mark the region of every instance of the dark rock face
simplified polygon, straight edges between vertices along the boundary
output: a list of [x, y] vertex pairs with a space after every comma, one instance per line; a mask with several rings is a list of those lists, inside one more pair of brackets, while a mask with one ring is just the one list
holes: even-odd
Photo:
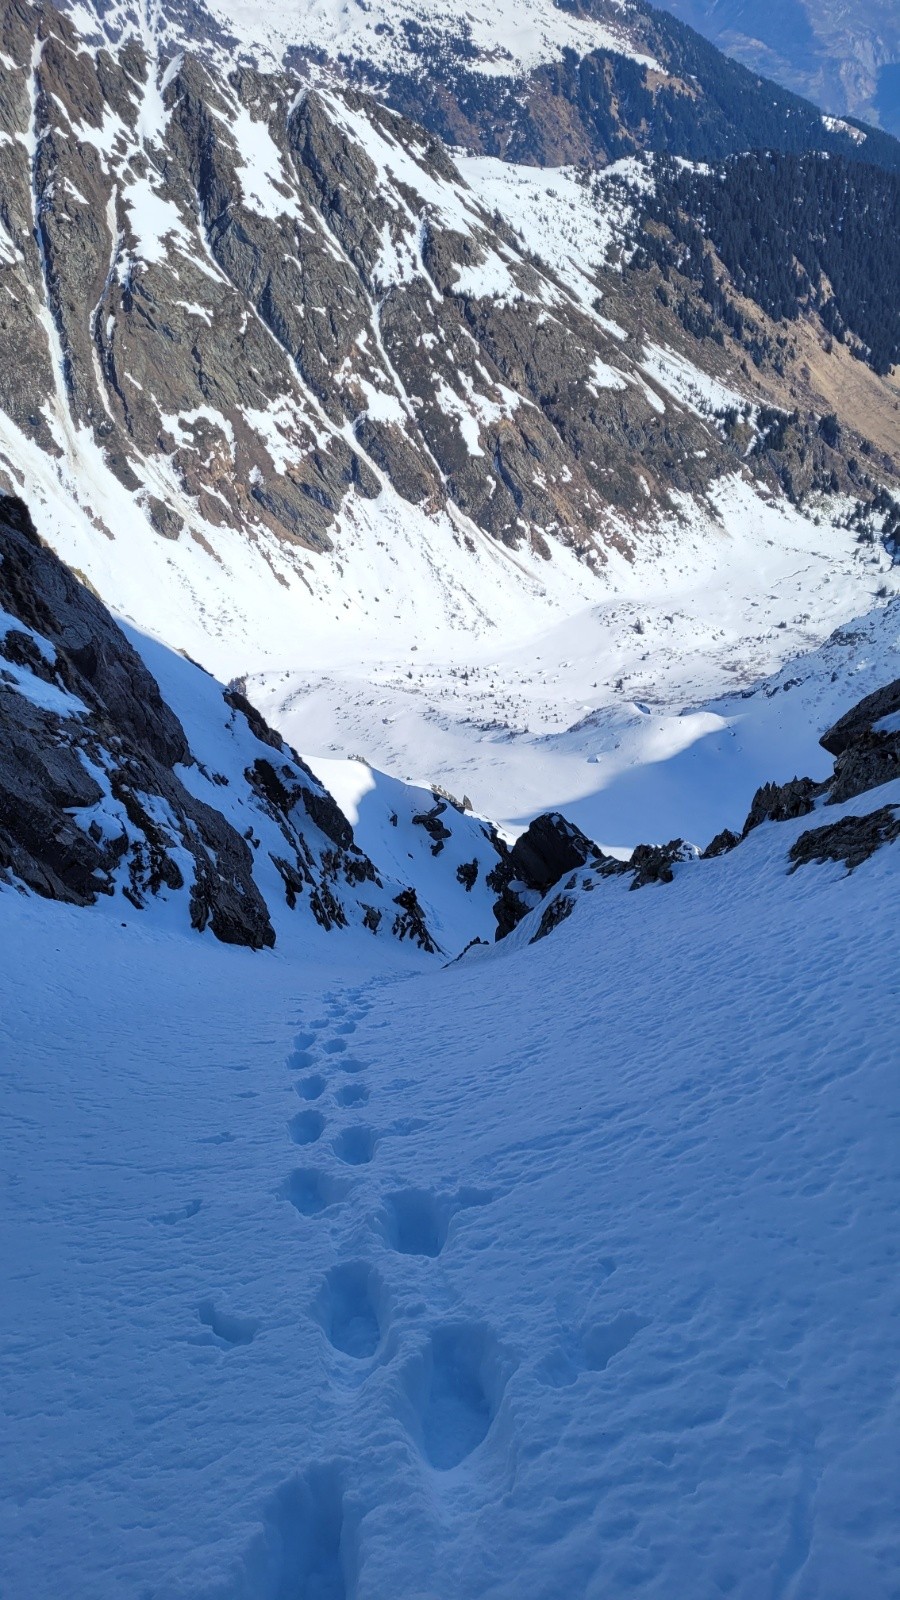
[[865, 697], [845, 714], [822, 735], [819, 742], [824, 749], [836, 757], [843, 755], [861, 736], [870, 733], [878, 722], [887, 716], [900, 713], [900, 678]]
[[729, 852], [741, 842], [741, 836], [730, 829], [723, 829], [713, 838], [702, 853], [702, 859], [712, 859]]
[[424, 915], [414, 888], [407, 888], [394, 898], [394, 903], [399, 909], [394, 918], [392, 931], [396, 937], [402, 940], [409, 938], [431, 953], [437, 953], [438, 947], [429, 934], [425, 921]]
[[537, 930], [530, 940], [529, 944], [534, 944], [546, 937], [571, 915], [576, 903], [572, 895], [560, 894], [550, 901], [543, 913]]
[[440, 819], [447, 809], [447, 802], [437, 799], [435, 805], [429, 811], [413, 815], [412, 820], [413, 824], [420, 826], [426, 831], [432, 840], [432, 855], [439, 855], [443, 850], [445, 841], [451, 837], [451, 831]]
[[900, 732], [876, 732], [862, 735], [837, 758], [826, 804], [839, 804], [890, 781], [900, 776]]
[[673, 882], [673, 868], [676, 863], [694, 860], [697, 856], [696, 849], [679, 838], [660, 846], [643, 844], [636, 847], [628, 863], [623, 864], [626, 870], [634, 872], [630, 888], [634, 890], [652, 884]]
[[900, 838], [900, 812], [897, 807], [885, 806], [867, 815], [846, 817], [835, 823], [810, 830], [802, 834], [790, 850], [791, 870], [796, 870], [800, 865], [816, 862], [836, 861], [843, 862], [851, 872], [883, 846]]
[[590, 839], [558, 812], [537, 817], [500, 860], [488, 877], [488, 886], [499, 894], [494, 909], [497, 925], [497, 940], [504, 938], [555, 884], [565, 875], [589, 862], [601, 862], [604, 858]]
[[827, 785], [805, 777], [793, 779], [783, 784], [767, 783], [756, 790], [743, 830], [743, 836], [765, 821], [785, 821], [805, 815], [814, 810], [815, 800], [825, 792]]
[[195, 760], [185, 730], [160, 693], [157, 682], [105, 608], [40, 541], [23, 502], [0, 496], [0, 876], [45, 896], [84, 906], [120, 891], [137, 910], [159, 895], [185, 893], [190, 923], [226, 942], [261, 948], [274, 944], [273, 901], [264, 897], [256, 873], [267, 856], [291, 910], [304, 901], [316, 922], [326, 929], [346, 926], [352, 918], [376, 933], [389, 909], [389, 931], [430, 951], [436, 949], [414, 890], [383, 886], [371, 861], [354, 843], [352, 829], [332, 798], [235, 686], [222, 692], [222, 725], [239, 745], [257, 752], [241, 775], [241, 808], [251, 821], [243, 837], [220, 810], [191, 793], [181, 774], [191, 767], [234, 805], [234, 777], [209, 772]]
[[[22, 693], [22, 675], [0, 669], [0, 864], [38, 893], [84, 905], [113, 890], [115, 870], [126, 869], [125, 894], [138, 907], [164, 885], [177, 890], [185, 882], [176, 858], [187, 850], [195, 866], [189, 913], [196, 929], [210, 928], [222, 941], [260, 948], [275, 942], [268, 910], [253, 878], [250, 848], [221, 815], [189, 794], [172, 768], [192, 761], [184, 730], [162, 698], [157, 684], [104, 608], [40, 542], [23, 503], [2, 496], [0, 508], [0, 607], [34, 633], [7, 632], [0, 640], [0, 656], [14, 668], [35, 652], [46, 667], [39, 680], [57, 692], [48, 698]], [[96, 812], [80, 827], [68, 812]], [[31, 641], [33, 651], [23, 650], [23, 637]]]
[[846, 714], [823, 735], [820, 741], [823, 747], [836, 757], [834, 775], [829, 789], [828, 804], [838, 804], [900, 776], [900, 727], [883, 729], [876, 726], [883, 718], [896, 718], [900, 710], [900, 679], [866, 697]]
[[557, 812], [543, 814], [534, 820], [511, 848], [507, 860], [511, 877], [522, 881], [530, 888], [544, 893], [565, 874], [583, 865], [589, 860], [598, 858], [600, 854], [593, 842], [574, 824]]

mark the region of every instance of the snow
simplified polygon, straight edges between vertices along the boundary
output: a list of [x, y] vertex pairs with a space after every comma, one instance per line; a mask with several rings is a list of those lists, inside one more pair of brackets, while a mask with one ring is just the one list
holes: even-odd
[[[900, 850], [885, 849], [849, 876], [839, 864], [787, 872], [789, 846], [806, 828], [900, 801], [900, 783], [792, 824], [763, 826], [726, 858], [680, 861], [672, 886], [641, 890], [576, 874], [572, 916], [533, 947], [539, 907], [503, 946], [459, 951], [493, 932], [489, 815], [514, 836], [537, 811], [559, 807], [608, 849], [741, 826], [756, 784], [829, 769], [817, 736], [861, 696], [900, 674], [900, 601], [886, 555], [837, 526], [840, 501], [814, 520], [729, 478], [703, 507], [681, 495], [642, 534], [633, 564], [614, 553], [597, 575], [555, 543], [552, 561], [497, 545], [453, 508], [431, 516], [393, 495], [347, 500], [323, 557], [205, 523], [163, 457], [139, 462], [143, 491], [128, 494], [66, 403], [58, 331], [46, 323], [58, 386], [47, 417], [62, 454], [54, 461], [0, 415], [0, 468], [29, 498], [40, 532], [111, 601], [183, 724], [199, 762], [179, 778], [254, 840], [254, 871], [278, 927], [276, 951], [252, 954], [187, 931], [183, 889], [137, 914], [119, 892], [86, 911], [45, 903], [0, 881], [0, 1065], [7, 1118], [0, 1157], [5, 1430], [0, 1441], [0, 1592], [36, 1600], [583, 1600], [730, 1595], [736, 1600], [895, 1600], [900, 1503], [891, 1322], [896, 1320], [896, 916]], [[593, 273], [629, 227], [623, 184], [466, 159], [461, 184], [438, 182], [398, 142], [332, 95], [331, 111], [369, 156], [393, 210], [375, 286], [421, 275], [421, 226], [429, 214], [477, 242], [480, 208], [500, 208], [555, 271], [568, 293], [621, 345], [628, 333], [597, 311]], [[225, 678], [249, 672], [251, 693], [337, 797], [382, 876], [384, 901], [412, 881], [442, 948], [435, 958], [352, 924], [327, 935], [286, 904], [274, 862], [281, 840], [243, 775], [266, 752], [179, 647]], [[476, 71], [516, 73], [619, 31], [541, 0], [443, 0], [437, 13], [397, 0], [391, 16], [471, 26]], [[355, 0], [279, 0], [265, 10], [266, 55], [307, 43], [395, 65], [407, 47]], [[668, 349], [643, 352], [649, 404], [704, 417], [741, 397]], [[247, 203], [273, 219], [285, 213], [280, 154], [262, 124], [228, 103]], [[126, 192], [140, 260], [162, 261], [171, 242], [198, 259], [201, 243], [150, 177]], [[246, 416], [282, 473], [325, 422], [293, 392]], [[452, 377], [440, 393], [471, 451], [519, 397]], [[467, 293], [516, 293], [513, 254], [467, 268]], [[434, 782], [472, 799], [476, 814], [446, 806], [443, 850], [418, 818], [435, 809]], [[185, 516], [185, 536], [161, 542], [141, 509], [152, 492]], [[82, 818], [112, 838], [124, 820], [103, 768], [91, 768], [105, 794]], [[405, 399], [360, 382], [369, 416], [402, 426]], [[151, 144], [166, 114], [152, 73], [137, 121], [140, 141]], [[259, 7], [214, 0], [240, 39], [259, 42]], [[635, 380], [626, 353], [611, 345], [593, 371], [599, 387]], [[163, 421], [180, 441], [201, 418], [233, 438], [226, 418], [206, 407]], [[20, 667], [1, 665], [39, 705], [62, 693]], [[112, 121], [88, 137], [111, 159], [124, 139]], [[619, 178], [653, 181], [635, 162]]]
[[858, 144], [862, 144], [867, 136], [864, 130], [856, 127], [842, 119], [827, 115], [822, 115], [822, 124], [828, 131], [833, 133], [837, 132], [845, 134]]
[[499, 210], [505, 221], [521, 235], [527, 247], [536, 252], [558, 276], [569, 295], [591, 310], [599, 296], [594, 274], [609, 263], [609, 253], [615, 247], [623, 250], [635, 209], [623, 182], [635, 183], [637, 169], [645, 186], [653, 180], [633, 157], [614, 163], [588, 182], [573, 167], [541, 168], [454, 152], [457, 167], [489, 215]]
[[[87, 708], [79, 698], [45, 680], [23, 664], [11, 661], [0, 650], [0, 683], [6, 682], [37, 707], [65, 718], [87, 712]], [[52, 667], [55, 661], [55, 651], [45, 638], [16, 618], [0, 608], [0, 641], [11, 632], [24, 634], [31, 640], [44, 660]]]
[[[315, 763], [307, 785], [315, 791], [317, 778], [334, 794], [354, 829], [355, 841], [377, 866], [380, 882], [355, 885], [338, 874], [332, 886], [344, 909], [348, 927], [334, 932], [335, 942], [344, 943], [362, 925], [365, 906], [383, 912], [379, 941], [387, 939], [396, 912], [395, 895], [414, 884], [430, 935], [445, 956], [453, 957], [474, 938], [489, 939], [494, 935], [493, 895], [485, 881], [499, 855], [482, 820], [443, 801], [426, 786], [408, 786], [355, 761]], [[219, 811], [241, 836], [252, 840], [253, 876], [268, 908], [279, 946], [306, 960], [310, 942], [320, 934], [303, 891], [291, 909], [275, 862], [286, 854], [285, 836], [244, 775], [257, 761], [279, 761], [225, 701], [222, 686], [213, 676], [131, 627], [125, 633], [150, 670], [185, 731], [195, 762], [175, 769], [183, 785], [196, 798]], [[319, 834], [303, 802], [297, 803], [290, 817], [312, 852], [322, 858], [333, 853], [333, 840]], [[159, 890], [160, 896], [188, 927], [187, 892]], [[438, 805], [445, 838], [437, 840], [420, 820]], [[456, 868], [476, 862], [476, 882], [467, 889]], [[284, 756], [280, 764], [289, 786], [296, 786], [297, 772], [284, 771]], [[183, 875], [187, 884], [193, 881], [193, 864], [188, 857]], [[130, 917], [131, 911], [124, 899], [113, 902]], [[91, 815], [81, 814], [78, 822], [87, 828]]]
[[25, 666], [10, 662], [0, 656], [0, 682], [7, 681], [24, 697], [40, 709], [54, 713], [62, 717], [69, 717], [88, 711], [83, 702], [54, 684], [47, 682]]
[[599, 357], [594, 360], [591, 370], [591, 380], [594, 387], [598, 389], [624, 390], [626, 386], [626, 380], [620, 372], [606, 364]]
[[366, 398], [366, 408], [362, 414], [373, 421], [402, 426], [407, 422], [407, 415], [403, 405], [396, 395], [379, 390], [367, 380], [357, 379], [358, 385]]
[[592, 50], [607, 49], [628, 55], [648, 67], [659, 67], [652, 58], [634, 47], [629, 38], [627, 7], [622, 6], [622, 27], [577, 15], [540, 0], [443, 0], [439, 6], [423, 5], [422, 0], [393, 0], [389, 11], [375, 10], [361, 0], [276, 0], [265, 9], [265, 26], [261, 26], [259, 8], [249, 0], [209, 0], [209, 10], [258, 60], [279, 65], [288, 49], [309, 48], [332, 61], [345, 54], [391, 70], [408, 65], [410, 55], [405, 28], [411, 25], [453, 36], [467, 36], [473, 48], [470, 69], [492, 75], [519, 76], [545, 61], [558, 60], [567, 47], [583, 55]]
[[[349, 493], [329, 534], [334, 548], [314, 556], [253, 523], [253, 496], [241, 495], [246, 527], [210, 523], [173, 460], [160, 450], [131, 460], [142, 486], [133, 496], [116, 477], [95, 438], [70, 413], [57, 325], [45, 315], [44, 326], [58, 386], [46, 418], [62, 454], [55, 459], [0, 416], [0, 473], [32, 506], [39, 530], [127, 623], [200, 661], [224, 680], [249, 674], [254, 692], [309, 756], [340, 757], [360, 751], [397, 780], [441, 781], [513, 831], [546, 805], [585, 804], [580, 816], [609, 845], [627, 846], [622, 814], [607, 809], [628, 750], [637, 767], [659, 766], [647, 732], [632, 740], [626, 707], [635, 697], [652, 701], [662, 720], [653, 737], [682, 752], [689, 722], [664, 733], [671, 720], [703, 712], [736, 683], [745, 688], [821, 642], [836, 625], [870, 610], [889, 563], [831, 524], [847, 508], [839, 502], [821, 507], [821, 529], [773, 497], [770, 506], [737, 479], [719, 484], [710, 506], [671, 495], [669, 506], [647, 485], [647, 523], [635, 529], [611, 511], [595, 534], [600, 561], [579, 560], [548, 531], [549, 561], [525, 546], [513, 552], [484, 534], [454, 507], [431, 512], [402, 500], [384, 480], [376, 501]], [[568, 294], [607, 334], [593, 367], [593, 382], [609, 391], [638, 382], [657, 411], [691, 405], [714, 427], [710, 411], [739, 396], [671, 351], [650, 347], [636, 371], [625, 329], [599, 312], [593, 275], [610, 243], [623, 248], [630, 215], [628, 185], [653, 182], [649, 165], [629, 159], [585, 185], [571, 169], [544, 171], [466, 157], [459, 182], [429, 172], [422, 146], [332, 88], [321, 90], [330, 114], [376, 170], [374, 182], [390, 207], [380, 272], [385, 282], [413, 277], [437, 295], [421, 263], [422, 229], [430, 217], [468, 239], [472, 261], [460, 281], [470, 292], [513, 293], [519, 276], [535, 297], [535, 268], [511, 247], [487, 255], [482, 219], [497, 207], [520, 230], [525, 248], [546, 255], [560, 282], [543, 279], [547, 318]], [[227, 285], [194, 221], [167, 192], [153, 163], [123, 165], [118, 174], [141, 262], [162, 264], [176, 250], [216, 280], [209, 301], [195, 278], [177, 293], [192, 317], [214, 320]], [[334, 424], [299, 378], [240, 419], [256, 432], [278, 473], [287, 473], [316, 445], [354, 440], [351, 426]], [[281, 216], [282, 156], [268, 130], [223, 87], [222, 120], [239, 146], [250, 203]], [[445, 369], [437, 399], [457, 421], [465, 448], [476, 457], [490, 448], [485, 431], [526, 401], [509, 389]], [[386, 378], [342, 373], [346, 393], [373, 420], [403, 427], [411, 405], [381, 349], [377, 305], [363, 335], [384, 360]], [[190, 422], [204, 417], [230, 446], [238, 422], [208, 404], [181, 417], [159, 416], [159, 431], [194, 452]], [[164, 119], [158, 70], [144, 85], [135, 140], [151, 144]], [[566, 741], [565, 734], [591, 712], [624, 714], [625, 731]], [[185, 524], [182, 537], [162, 541], [148, 520], [151, 495], [169, 505]], [[636, 546], [633, 564], [608, 547], [618, 533]], [[582, 21], [553, 9], [552, 27], [582, 27]], [[114, 240], [111, 268], [133, 269]], [[559, 644], [542, 664], [543, 640], [557, 632]], [[634, 814], [658, 825], [652, 803]], [[712, 736], [685, 748], [710, 751]], [[128, 339], [122, 319], [112, 335]]]
[[749, 404], [746, 397], [734, 389], [703, 371], [681, 354], [649, 342], [638, 365], [653, 379], [698, 416], [705, 417], [734, 408], [740, 411]]
[[[130, 179], [123, 191], [123, 203], [128, 211], [131, 230], [135, 238], [134, 255], [147, 264], [165, 262], [172, 247], [196, 262], [196, 243], [189, 233], [176, 206], [156, 189], [148, 177]], [[125, 272], [127, 263], [123, 260], [119, 270]]]
[[565, 616], [507, 613], [496, 627], [443, 637], [420, 628], [311, 649], [291, 666], [268, 668], [251, 678], [250, 693], [309, 760], [362, 753], [376, 767], [401, 779], [438, 781], [516, 834], [540, 811], [560, 808], [606, 849], [670, 838], [673, 831], [705, 844], [722, 826], [741, 827], [759, 783], [827, 770], [817, 737], [863, 694], [900, 675], [900, 605], [875, 598], [882, 586], [898, 593], [885, 553], [856, 543], [853, 535], [794, 513], [782, 504], [766, 505], [737, 479], [717, 491], [718, 522], [710, 522], [684, 501], [672, 530], [629, 565], [614, 566], [587, 604], [567, 606]]
[[499, 305], [513, 303], [522, 297], [522, 293], [506, 263], [496, 251], [488, 251], [480, 262], [457, 268], [454, 290], [457, 295], [479, 299], [490, 299]]
[[252, 117], [246, 107], [235, 101], [223, 119], [233, 135], [240, 157], [236, 171], [244, 202], [248, 207], [273, 220], [296, 208], [289, 194], [281, 191], [286, 185], [281, 153], [273, 140], [266, 124]]
[[[435, 855], [431, 834], [413, 818], [428, 814], [442, 799], [423, 783], [417, 786], [403, 783], [372, 768], [363, 760], [338, 760], [319, 757], [310, 763], [315, 775], [336, 800], [353, 827], [356, 842], [394, 881], [414, 883], [427, 925], [446, 953], [456, 955], [474, 938], [492, 941], [497, 927], [492, 908], [497, 894], [486, 886], [486, 877], [498, 863], [498, 853], [488, 838], [482, 820], [446, 804], [438, 820], [450, 835]], [[474, 861], [478, 868], [476, 881], [468, 892], [461, 886], [456, 869]]]
[[[457, 1600], [674, 1595], [892, 1600], [900, 1509], [892, 1326], [899, 1308], [895, 1270], [898, 1011], [891, 1006], [900, 851], [884, 850], [849, 876], [837, 865], [786, 872], [786, 851], [810, 820], [761, 827], [730, 857], [678, 866], [674, 885], [630, 893], [625, 882], [601, 883], [548, 940], [482, 951], [451, 966], [352, 935], [311, 944], [303, 957], [232, 950], [105, 906], [79, 911], [1, 891], [0, 1059], [8, 1121], [3, 1144], [4, 1386], [0, 1585], [9, 1594], [95, 1600], [135, 1594], [177, 1600], [270, 1600], [279, 1595]], [[897, 783], [821, 819], [900, 799]]]

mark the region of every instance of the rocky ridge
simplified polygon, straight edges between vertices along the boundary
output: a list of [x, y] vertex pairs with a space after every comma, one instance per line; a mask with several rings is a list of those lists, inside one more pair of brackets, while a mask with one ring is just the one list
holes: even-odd
[[[219, 747], [230, 755], [229, 772], [212, 770], [193, 751], [187, 733], [142, 659], [104, 607], [38, 538], [25, 505], [10, 497], [0, 498], [0, 876], [45, 897], [85, 906], [119, 895], [136, 911], [157, 902], [183, 906], [192, 927], [230, 943], [270, 947], [289, 914], [303, 915], [326, 931], [353, 923], [413, 941], [431, 952], [437, 948], [413, 888], [384, 881], [369, 858], [355, 845], [351, 827], [327, 791], [237, 690], [224, 690], [190, 662], [181, 664], [191, 691], [219, 722]], [[214, 728], [200, 728], [208, 744]]]

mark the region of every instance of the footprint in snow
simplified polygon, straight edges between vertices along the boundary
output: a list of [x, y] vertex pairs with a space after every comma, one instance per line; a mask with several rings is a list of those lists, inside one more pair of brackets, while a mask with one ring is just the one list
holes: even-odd
[[346, 1164], [356, 1166], [368, 1164], [372, 1161], [376, 1145], [376, 1136], [373, 1129], [365, 1125], [349, 1126], [339, 1132], [333, 1141], [332, 1148], [339, 1159]]
[[236, 1315], [217, 1309], [213, 1301], [208, 1299], [200, 1303], [198, 1310], [199, 1321], [210, 1329], [214, 1339], [225, 1345], [232, 1346], [240, 1344], [245, 1345], [251, 1343], [260, 1326], [259, 1319]]
[[384, 1232], [387, 1241], [397, 1253], [437, 1257], [445, 1247], [451, 1222], [458, 1212], [490, 1203], [493, 1198], [492, 1192], [462, 1189], [455, 1196], [436, 1194], [425, 1189], [411, 1188], [389, 1194], [385, 1199]]
[[405, 1374], [405, 1389], [411, 1412], [411, 1431], [428, 1464], [437, 1471], [451, 1471], [468, 1458], [484, 1440], [496, 1418], [509, 1377], [516, 1365], [486, 1324], [462, 1322], [445, 1324], [434, 1329], [424, 1350], [408, 1364]]
[[315, 1052], [306, 1048], [294, 1050], [286, 1059], [286, 1065], [289, 1071], [300, 1071], [314, 1067], [318, 1059]]
[[279, 1197], [290, 1202], [302, 1216], [316, 1216], [344, 1199], [350, 1187], [348, 1181], [314, 1168], [296, 1168], [289, 1176], [278, 1191]]
[[348, 1530], [345, 1512], [342, 1468], [337, 1463], [315, 1463], [280, 1485], [265, 1507], [262, 1529], [245, 1554], [246, 1570], [266, 1576], [264, 1587], [251, 1592], [276, 1597], [314, 1597], [318, 1600], [347, 1600], [348, 1595], [356, 1594], [358, 1580], [355, 1531], [352, 1519]]
[[292, 1140], [295, 1144], [303, 1146], [315, 1143], [321, 1136], [325, 1126], [325, 1119], [321, 1112], [311, 1109], [298, 1112], [288, 1123], [288, 1129]]
[[337, 1090], [335, 1097], [336, 1103], [342, 1107], [350, 1108], [364, 1105], [368, 1103], [370, 1096], [370, 1091], [364, 1083], [347, 1083]]
[[311, 1101], [320, 1098], [327, 1086], [327, 1082], [323, 1074], [315, 1073], [298, 1082], [295, 1086], [297, 1094], [304, 1100]]
[[380, 1275], [374, 1267], [362, 1261], [339, 1264], [329, 1272], [321, 1289], [313, 1311], [334, 1349], [357, 1360], [365, 1360], [374, 1356], [380, 1344], [388, 1323], [386, 1290]]

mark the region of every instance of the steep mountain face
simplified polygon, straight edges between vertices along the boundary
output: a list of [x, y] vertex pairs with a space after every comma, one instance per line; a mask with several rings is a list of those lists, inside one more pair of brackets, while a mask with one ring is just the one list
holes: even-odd
[[[3, 10], [0, 68], [0, 275], [0, 467], [8, 488], [26, 494], [47, 537], [122, 612], [232, 674], [270, 654], [290, 660], [298, 627], [324, 634], [337, 617], [377, 633], [387, 610], [406, 625], [423, 612], [451, 632], [583, 605], [622, 557], [633, 564], [677, 534], [686, 514], [714, 538], [721, 487], [732, 479], [794, 496], [849, 494], [867, 508], [894, 479], [895, 385], [860, 362], [840, 436], [818, 429], [845, 384], [845, 360], [813, 304], [797, 338], [748, 293], [737, 268], [715, 263], [721, 295], [742, 314], [710, 324], [708, 284], [689, 272], [671, 301], [645, 260], [655, 170], [632, 159], [643, 148], [711, 156], [764, 136], [772, 117], [795, 147], [859, 153], [856, 132], [828, 130], [811, 110], [786, 107], [748, 77], [738, 98], [700, 57], [712, 49], [641, 7], [532, 8], [533, 33], [506, 35], [493, 12], [466, 26], [453, 10], [441, 23], [443, 46], [402, 6], [376, 27], [368, 11], [275, 10], [266, 48], [251, 52], [237, 15], [171, 6], [134, 18], [127, 9], [16, 3]], [[447, 151], [432, 127], [479, 149], [531, 161], [626, 159], [606, 170], [554, 174]], [[487, 98], [464, 130], [439, 84], [443, 72], [474, 71]], [[568, 142], [551, 144], [516, 130], [519, 111], [540, 104]], [[321, 66], [345, 22], [353, 24], [336, 71]], [[619, 109], [614, 138], [599, 111], [600, 84]], [[429, 104], [415, 97], [434, 66]], [[861, 147], [877, 161], [881, 146], [868, 134]], [[515, 204], [505, 184], [511, 172], [521, 179]], [[554, 78], [541, 101], [534, 73]], [[723, 106], [744, 107], [726, 131]], [[400, 111], [358, 92], [372, 86]], [[773, 427], [771, 407], [792, 421]]]
[[[507, 849], [492, 828], [436, 795], [418, 794], [419, 813], [403, 821], [405, 843], [419, 830], [432, 853], [447, 855], [427, 881], [425, 909], [408, 880], [391, 881], [354, 842], [353, 829], [329, 793], [235, 687], [225, 690], [199, 668], [144, 640], [150, 667], [101, 604], [39, 540], [24, 504], [5, 496], [0, 501], [0, 878], [45, 897], [85, 906], [106, 898], [121, 913], [168, 906], [174, 919], [226, 942], [265, 948], [300, 923], [301, 939], [317, 926], [327, 931], [354, 925], [437, 952], [449, 933], [464, 940], [494, 930], [487, 876]], [[466, 875], [455, 870], [460, 857], [469, 862]], [[415, 860], [409, 847], [403, 865]]]
[[726, 0], [661, 0], [662, 5], [752, 70], [766, 75], [816, 102], [838, 117], [850, 115], [875, 122], [895, 135], [900, 133], [900, 19], [892, 0], [856, 0], [852, 6], [823, 0]]
[[[595, 369], [615, 348], [615, 339], [488, 217], [438, 144], [369, 102], [315, 92], [298, 97], [296, 83], [240, 71], [230, 83], [193, 58], [175, 59], [165, 71], [135, 43], [94, 60], [62, 17], [21, 6], [7, 14], [5, 221], [15, 309], [8, 322], [3, 404], [24, 435], [50, 451], [61, 444], [45, 414], [55, 398], [72, 429], [90, 431], [121, 484], [140, 498], [160, 534], [177, 537], [187, 499], [209, 524], [266, 530], [291, 549], [322, 550], [346, 494], [375, 499], [386, 482], [402, 501], [431, 508], [450, 503], [484, 531], [511, 545], [550, 532], [584, 548], [626, 537], [608, 521], [612, 503], [632, 512], [642, 497], [633, 463], [636, 444], [656, 487], [672, 453], [658, 404], [633, 372], [608, 383], [626, 398], [604, 406]], [[700, 430], [688, 419], [677, 486], [702, 490], [721, 463], [688, 466]]]

